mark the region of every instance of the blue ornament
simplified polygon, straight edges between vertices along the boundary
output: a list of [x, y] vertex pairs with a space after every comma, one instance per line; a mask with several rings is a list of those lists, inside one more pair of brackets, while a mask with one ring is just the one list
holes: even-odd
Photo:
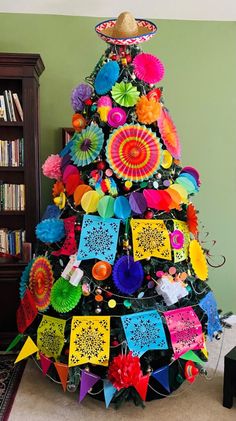
[[59, 241], [63, 238], [64, 238], [66, 234], [65, 232], [64, 221], [60, 219], [52, 218], [48, 219], [46, 219], [37, 224], [36, 229], [36, 237], [41, 241], [45, 243], [53, 243]]
[[118, 79], [119, 75], [119, 66], [117, 62], [115, 61], [108, 61], [99, 71], [95, 79], [94, 85], [96, 93], [100, 95], [106, 94], [107, 92], [111, 90], [112, 86], [115, 84]]

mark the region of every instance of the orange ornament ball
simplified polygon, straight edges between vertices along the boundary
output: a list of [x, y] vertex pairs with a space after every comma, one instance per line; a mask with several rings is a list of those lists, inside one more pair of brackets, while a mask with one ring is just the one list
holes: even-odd
[[81, 132], [86, 126], [86, 120], [83, 116], [83, 115], [79, 113], [75, 113], [72, 117], [72, 123], [73, 127], [77, 132]]

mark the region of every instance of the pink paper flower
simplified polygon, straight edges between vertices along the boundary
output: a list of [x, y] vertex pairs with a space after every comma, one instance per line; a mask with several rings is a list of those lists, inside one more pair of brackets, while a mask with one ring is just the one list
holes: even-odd
[[53, 179], [60, 180], [62, 175], [61, 170], [61, 163], [62, 159], [58, 154], [54, 155], [52, 153], [46, 160], [42, 166], [43, 174], [47, 177]]
[[145, 53], [140, 53], [134, 58], [133, 62], [135, 75], [141, 80], [149, 84], [154, 84], [162, 80], [162, 79], [164, 75], [164, 66], [162, 62], [155, 56], [151, 54]]

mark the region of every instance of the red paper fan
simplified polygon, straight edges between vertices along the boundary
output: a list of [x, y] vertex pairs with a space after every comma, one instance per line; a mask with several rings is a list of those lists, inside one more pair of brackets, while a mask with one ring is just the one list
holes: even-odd
[[150, 178], [159, 168], [161, 160], [161, 146], [159, 140], [151, 130], [143, 126], [136, 124], [127, 124], [113, 131], [108, 140], [106, 151], [108, 161], [110, 166], [117, 175], [118, 177], [135, 182], [139, 182]]
[[50, 296], [51, 290], [54, 280], [53, 273], [51, 265], [49, 261], [46, 257], [40, 256], [35, 259], [35, 260], [31, 268], [29, 280], [29, 288], [33, 296], [36, 306], [38, 310], [42, 311], [46, 309], [50, 303]]
[[195, 206], [191, 203], [190, 202], [187, 208], [187, 222], [190, 233], [191, 232], [195, 237], [198, 233], [198, 220], [195, 207]]
[[166, 110], [162, 108], [162, 112], [160, 117], [158, 120], [158, 125], [161, 136], [162, 139], [167, 149], [175, 159], [180, 159], [181, 153], [181, 147], [179, 139], [176, 128], [170, 116]]

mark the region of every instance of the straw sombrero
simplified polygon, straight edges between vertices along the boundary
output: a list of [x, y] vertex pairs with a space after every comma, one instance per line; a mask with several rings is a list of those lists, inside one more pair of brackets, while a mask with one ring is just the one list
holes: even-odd
[[156, 25], [148, 20], [140, 19], [135, 19], [130, 12], [124, 12], [119, 15], [117, 19], [113, 19], [104, 21], [98, 24], [95, 28], [96, 32], [102, 39], [108, 43], [112, 44], [123, 45], [129, 45], [138, 44], [148, 40], [156, 33], [157, 29]]

